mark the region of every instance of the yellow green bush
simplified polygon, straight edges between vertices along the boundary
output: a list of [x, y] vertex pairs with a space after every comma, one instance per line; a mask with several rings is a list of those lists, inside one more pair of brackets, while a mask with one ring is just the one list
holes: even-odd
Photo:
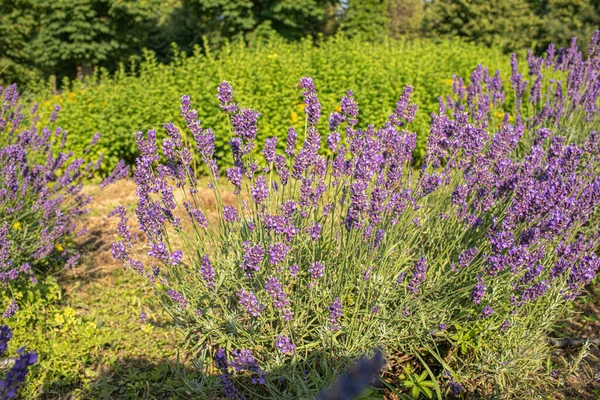
[[[61, 126], [70, 131], [68, 147], [76, 152], [85, 148], [90, 133], [102, 132], [102, 139], [94, 151], [106, 153], [105, 173], [121, 158], [132, 164], [137, 154], [133, 132], [161, 127], [165, 123], [171, 121], [180, 126], [184, 124], [175, 105], [183, 94], [190, 94], [205, 127], [211, 127], [217, 136], [217, 156], [227, 163], [227, 120], [219, 110], [215, 91], [219, 81], [226, 79], [236, 88], [235, 97], [242, 103], [260, 111], [259, 125], [260, 141], [269, 136], [284, 137], [289, 127], [294, 126], [303, 131], [305, 121], [300, 94], [294, 87], [301, 76], [311, 76], [315, 81], [324, 110], [332, 110], [348, 89], [352, 88], [361, 109], [376, 124], [382, 123], [393, 109], [403, 87], [408, 84], [415, 86], [413, 100], [421, 106], [412, 127], [419, 135], [417, 161], [423, 152], [431, 112], [437, 111], [439, 96], [451, 92], [453, 73], [467, 78], [480, 62], [494, 70], [509, 71], [509, 59], [498, 50], [481, 47], [458, 40], [437, 42], [428, 40], [410, 41], [387, 39], [375, 44], [339, 36], [314, 43], [310, 40], [290, 43], [278, 38], [248, 45], [238, 43], [225, 45], [217, 55], [198, 49], [195, 54], [187, 56], [177, 51], [173, 62], [167, 65], [158, 63], [153, 54], [146, 51], [143, 63], [123, 67], [113, 75], [100, 73], [85, 81], [68, 82], [61, 94], [42, 98], [42, 108], [50, 113], [54, 104], [61, 104]], [[326, 130], [328, 114], [321, 118], [319, 129]]]

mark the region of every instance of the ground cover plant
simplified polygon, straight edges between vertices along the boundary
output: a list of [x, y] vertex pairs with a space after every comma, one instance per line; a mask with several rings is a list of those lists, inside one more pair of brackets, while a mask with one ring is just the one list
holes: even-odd
[[[197, 395], [220, 393], [230, 397], [309, 398], [328, 386], [356, 357], [382, 347], [394, 385], [414, 398], [459, 396], [464, 392], [479, 396], [499, 395], [517, 397], [541, 395], [556, 382], [546, 335], [586, 284], [590, 283], [599, 267], [597, 229], [585, 230], [597, 221], [590, 218], [600, 199], [598, 109], [600, 58], [597, 33], [584, 60], [574, 40], [569, 49], [549, 49], [543, 57], [528, 56], [527, 79], [513, 55], [511, 77], [505, 85], [500, 74], [478, 66], [467, 83], [455, 76], [452, 95], [440, 99], [437, 112], [432, 116], [422, 168], [412, 169], [417, 136], [411, 129], [418, 108], [407, 85], [390, 115], [379, 127], [359, 121], [359, 106], [351, 90], [342, 97], [339, 108], [328, 116], [326, 140], [320, 134], [322, 108], [314, 79], [303, 77], [298, 84], [306, 113], [303, 131], [290, 128], [284, 141], [271, 136], [262, 143], [257, 139], [259, 112], [234, 102], [232, 84], [220, 82], [216, 96], [229, 121], [229, 131], [215, 133], [202, 124], [189, 96], [182, 96], [180, 111], [190, 133], [166, 122], [161, 155], [155, 130], [134, 135], [140, 152], [134, 172], [138, 202], [135, 212], [149, 259], [138, 259], [132, 251], [139, 237], [130, 232], [126, 208], [118, 207], [111, 215], [119, 217], [119, 239], [113, 245], [113, 256], [146, 278], [188, 339], [186, 349], [196, 354], [202, 377], [197, 383]], [[202, 169], [208, 174], [218, 213], [217, 221], [209, 224], [196, 177]], [[216, 155], [217, 141], [227, 142], [234, 164], [221, 173]], [[234, 190], [235, 199], [224, 196], [223, 181]], [[194, 162], [193, 150], [201, 156], [202, 167]]]
[[[424, 41], [387, 40], [377, 43], [336, 37], [313, 44], [312, 39], [290, 44], [279, 38], [246, 45], [242, 43], [231, 44], [214, 53], [200, 48], [192, 55], [185, 57], [178, 52], [172, 63], [166, 65], [158, 63], [155, 57], [147, 52], [145, 60], [138, 65], [126, 66], [112, 76], [102, 74], [83, 82], [77, 80], [65, 85], [62, 94], [49, 97], [40, 97], [41, 108], [51, 109], [55, 103], [61, 106], [61, 126], [71, 132], [102, 132], [102, 138], [89, 155], [105, 152], [106, 157], [103, 172], [109, 172], [121, 158], [133, 166], [138, 153], [132, 132], [158, 128], [170, 120], [180, 127], [185, 124], [173, 106], [184, 92], [193, 96], [204, 123], [218, 131], [226, 131], [228, 122], [212, 98], [219, 82], [226, 78], [235, 86], [237, 98], [246, 105], [260, 110], [262, 115], [258, 123], [259, 141], [275, 135], [283, 142], [289, 126], [304, 130], [303, 105], [300, 93], [293, 88], [302, 76], [310, 74], [321, 89], [320, 100], [326, 109], [335, 109], [339, 98], [352, 87], [364, 113], [369, 114], [371, 123], [382, 124], [393, 109], [401, 88], [410, 83], [414, 88], [414, 99], [420, 106], [412, 126], [418, 134], [416, 160], [422, 160], [428, 128], [429, 114], [437, 110], [437, 98], [451, 89], [453, 75], [466, 76], [480, 63], [507, 71], [509, 59], [499, 51], [459, 41]], [[225, 137], [217, 136], [215, 143], [215, 155], [223, 167], [230, 166], [232, 161]], [[66, 145], [78, 154], [88, 145], [85, 136], [69, 135]], [[327, 130], [327, 120], [321, 119], [318, 129]], [[160, 138], [164, 132], [157, 130]]]

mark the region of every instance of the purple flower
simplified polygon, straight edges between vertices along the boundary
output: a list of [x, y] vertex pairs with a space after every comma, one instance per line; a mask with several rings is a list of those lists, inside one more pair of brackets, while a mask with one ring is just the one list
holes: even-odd
[[342, 305], [338, 296], [333, 301], [328, 308], [330, 315], [328, 320], [329, 322], [329, 329], [336, 332], [339, 328], [339, 322], [343, 315], [342, 310]]
[[267, 185], [266, 180], [264, 175], [260, 175], [255, 181], [255, 183], [251, 189], [252, 198], [259, 204], [263, 203], [267, 199], [269, 195], [269, 191]]
[[465, 267], [469, 265], [472, 261], [478, 252], [477, 248], [473, 248], [465, 250], [459, 255], [458, 265], [462, 267]]
[[147, 321], [147, 315], [145, 311], [143, 309], [140, 313], [140, 321], [141, 319], [142, 323], [146, 323]]
[[403, 272], [399, 274], [396, 280], [396, 286], [400, 285], [404, 281], [405, 277], [405, 272]]
[[178, 265], [182, 262], [183, 254], [181, 250], [176, 250], [170, 255], [169, 260], [169, 264], [173, 266], [177, 266]]
[[478, 282], [475, 286], [471, 294], [471, 298], [474, 304], [480, 304], [486, 292], [487, 288], [482, 282]]
[[293, 157], [295, 154], [295, 149], [297, 137], [297, 133], [293, 127], [290, 127], [288, 131], [287, 139], [286, 144], [286, 148], [285, 152], [288, 156]]
[[250, 291], [240, 290], [237, 294], [240, 303], [245, 309], [249, 314], [255, 317], [258, 317], [264, 308], [258, 301], [255, 295]]
[[276, 148], [278, 141], [277, 137], [273, 137], [271, 138], [267, 138], [265, 142], [265, 145], [263, 150], [263, 154], [267, 163], [275, 162]]
[[298, 264], [294, 264], [289, 267], [290, 273], [292, 277], [297, 277], [300, 271], [300, 267]]
[[386, 233], [385, 230], [381, 229], [378, 229], [375, 234], [374, 241], [374, 246], [375, 248], [379, 247], [384, 238]]
[[484, 319], [489, 318], [493, 313], [494, 310], [493, 310], [491, 306], [487, 305], [483, 308], [483, 309], [481, 313], [481, 317], [479, 318]]
[[[26, 352], [24, 346], [17, 351], [18, 356], [19, 356], [6, 374], [4, 379], [0, 383], [0, 398], [5, 399], [15, 398], [20, 387], [25, 382], [29, 367], [37, 362], [38, 358], [37, 354], [34, 351]], [[4, 355], [7, 349], [7, 343], [12, 339], [12, 333], [8, 327], [5, 325], [0, 327], [0, 355]]]
[[285, 293], [283, 290], [283, 286], [280, 281], [278, 277], [269, 277], [265, 282], [265, 288], [271, 297], [272, 298], [274, 307], [278, 309], [283, 309], [285, 308], [290, 304]]
[[257, 120], [260, 114], [254, 110], [242, 107], [238, 112], [231, 117], [231, 121], [233, 126], [234, 132], [237, 136], [245, 141], [251, 141], [256, 138], [257, 128]]
[[243, 176], [243, 172], [242, 168], [238, 167], [234, 167], [232, 168], [228, 168], [226, 171], [226, 176], [229, 181], [235, 186], [239, 189], [242, 185]]
[[75, 254], [68, 258], [65, 264], [65, 269], [70, 269], [74, 267], [78, 264], [79, 258], [80, 260], [81, 254], [79, 253], [75, 253]]
[[419, 287], [426, 279], [426, 274], [427, 270], [426, 259], [423, 257], [421, 257], [414, 266], [413, 273], [412, 277], [408, 284], [408, 290], [415, 294], [419, 294]]
[[317, 97], [314, 83], [312, 79], [308, 77], [302, 77], [297, 87], [304, 90], [302, 94], [304, 98], [305, 110], [307, 117], [308, 122], [310, 126], [316, 126], [320, 118], [321, 112], [321, 105]]
[[192, 203], [184, 200], [183, 204], [185, 209], [188, 213], [188, 214], [192, 219], [192, 220], [198, 224], [198, 226], [205, 229], [208, 228], [208, 220], [202, 211], [197, 209], [193, 207]]
[[325, 267], [322, 263], [318, 262], [313, 262], [315, 263], [312, 263], [308, 270], [310, 275], [312, 279], [312, 282], [308, 284], [310, 285], [308, 286], [315, 286], [317, 282], [318, 279], [324, 276]]
[[224, 207], [223, 216], [224, 220], [229, 223], [233, 223], [238, 221], [238, 214], [236, 208], [232, 206], [226, 206]]
[[186, 308], [188, 304], [188, 302], [182, 294], [177, 291], [173, 289], [169, 289], [167, 293], [173, 302], [178, 303], [181, 308]]
[[13, 300], [9, 305], [5, 311], [2, 316], [4, 318], [10, 318], [16, 314], [16, 313], [19, 309], [19, 307], [15, 300]]
[[287, 254], [290, 250], [290, 247], [282, 243], [275, 243], [269, 246], [269, 251], [270, 263], [273, 265], [277, 265], [283, 263]]
[[222, 81], [218, 86], [217, 97], [221, 103], [220, 105], [221, 109], [229, 113], [233, 113], [233, 112], [237, 111], [237, 105], [233, 101], [233, 91], [232, 87], [230, 83], [226, 81]]
[[244, 243], [243, 267], [247, 274], [252, 274], [252, 272], [260, 270], [260, 265], [263, 259], [264, 255], [264, 249], [257, 245], [253, 245], [248, 242]]
[[200, 272], [208, 287], [211, 288], [214, 286], [214, 280], [215, 274], [214, 269], [210, 261], [208, 254], [202, 255], [202, 264], [200, 268]]
[[291, 340], [287, 337], [281, 335], [277, 335], [276, 344], [277, 349], [281, 351], [283, 355], [284, 354], [288, 354], [292, 355], [294, 352], [295, 347]]
[[249, 349], [243, 350], [233, 350], [232, 354], [234, 358], [229, 365], [234, 368], [238, 374], [245, 370], [251, 370], [256, 366], [256, 362]]
[[453, 380], [450, 380], [448, 383], [449, 388], [451, 393], [456, 396], [460, 395], [464, 390], [463, 386], [459, 383]]
[[306, 228], [306, 232], [310, 235], [313, 241], [317, 241], [319, 238], [321, 233], [321, 229], [322, 227], [321, 223], [313, 223], [310, 227]]

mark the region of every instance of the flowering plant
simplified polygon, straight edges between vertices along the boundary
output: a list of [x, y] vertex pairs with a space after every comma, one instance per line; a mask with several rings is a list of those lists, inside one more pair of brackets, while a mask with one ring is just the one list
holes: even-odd
[[[58, 127], [53, 130], [47, 126], [38, 130], [39, 115], [35, 104], [28, 116], [24, 115], [16, 85], [5, 88], [0, 88], [0, 206], [2, 212], [0, 216], [0, 281], [4, 288], [17, 281], [20, 276], [27, 275], [32, 282], [36, 282], [35, 271], [43, 272], [54, 265], [61, 264], [68, 268], [77, 265], [79, 256], [71, 244], [73, 237], [86, 232], [76, 232], [76, 220], [87, 211], [86, 207], [93, 197], [83, 191], [83, 181], [93, 175], [102, 162], [102, 158], [86, 164], [83, 158], [74, 158], [73, 153], [64, 148], [67, 132]], [[127, 175], [129, 169], [121, 162], [110, 176], [101, 183], [103, 187]], [[2, 316], [9, 317], [19, 308], [14, 300]], [[55, 122], [60, 109], [57, 105], [49, 119], [51, 124]], [[96, 143], [100, 137], [97, 133], [92, 139], [90, 147]], [[25, 121], [31, 119], [30, 124], [24, 127]]]
[[[309, 398], [329, 384], [352, 359], [380, 345], [385, 350], [389, 370], [403, 369], [407, 377], [415, 367], [439, 394], [464, 390], [521, 394], [552, 382], [544, 364], [550, 350], [544, 336], [584, 285], [593, 279], [600, 262], [594, 251], [599, 237], [582, 233], [600, 199], [600, 138], [595, 131], [569, 133], [572, 126], [590, 127], [597, 123], [598, 77], [600, 62], [595, 34], [587, 61], [582, 59], [575, 46], [556, 56], [551, 48], [545, 58], [528, 57], [533, 83], [525, 83], [514, 59], [512, 77], [516, 114], [495, 115], [504, 107], [505, 91], [500, 77], [479, 66], [467, 86], [455, 77], [454, 95], [440, 101], [440, 113], [433, 115], [424, 165], [416, 171], [411, 164], [417, 136], [408, 129], [418, 107], [411, 102], [412, 86], [405, 87], [395, 109], [383, 126], [358, 130], [359, 106], [350, 90], [341, 100], [339, 112], [330, 113], [325, 155], [317, 125], [322, 113], [313, 79], [303, 77], [298, 84], [304, 98], [306, 121], [302, 141], [291, 128], [284, 144], [272, 137], [264, 142], [261, 160], [253, 157], [259, 112], [235, 104], [231, 85], [222, 81], [217, 97], [231, 124], [229, 142], [234, 162], [221, 178], [214, 156], [215, 134], [202, 126], [188, 96], [182, 97], [181, 112], [209, 175], [208, 187], [214, 196], [215, 219], [198, 179], [186, 137], [171, 123], [165, 125], [168, 137], [161, 143], [166, 162], [160, 162], [155, 130], [135, 135], [140, 152], [134, 173], [138, 199], [136, 218], [147, 241], [148, 263], [135, 258], [132, 251], [136, 237], [129, 229], [125, 208], [117, 207], [119, 238], [113, 245], [113, 256], [147, 278], [185, 333], [206, 374], [203, 390], [213, 389], [216, 373], [227, 396], [237, 398], [269, 394], [275, 398]], [[567, 75], [567, 94], [559, 80], [543, 82], [542, 65], [549, 74]], [[224, 187], [232, 188], [234, 199], [224, 194]]]
[[[6, 374], [5, 378], [0, 381], [0, 398], [2, 400], [15, 398], [22, 383], [24, 383], [28, 372], [29, 367], [30, 367], [37, 362], [38, 358], [37, 354], [32, 351], [27, 352], [25, 348], [21, 348], [16, 352], [19, 356], [14, 362]], [[5, 355], [8, 349], [8, 343], [12, 338], [12, 332], [8, 326], [4, 325], [0, 327], [0, 357]], [[3, 363], [7, 361], [4, 359]]]

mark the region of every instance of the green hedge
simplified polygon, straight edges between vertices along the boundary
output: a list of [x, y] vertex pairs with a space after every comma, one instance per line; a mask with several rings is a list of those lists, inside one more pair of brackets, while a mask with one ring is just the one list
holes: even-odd
[[123, 68], [114, 75], [100, 74], [84, 82], [76, 81], [69, 83], [61, 95], [41, 99], [43, 109], [50, 113], [54, 104], [59, 103], [63, 109], [57, 123], [70, 132], [68, 148], [82, 151], [88, 143], [90, 135], [99, 130], [104, 135], [95, 150], [106, 154], [105, 173], [121, 158], [132, 164], [137, 154], [132, 132], [157, 128], [170, 120], [180, 127], [184, 124], [176, 104], [182, 95], [190, 94], [205, 127], [211, 127], [217, 135], [217, 157], [224, 161], [228, 139], [227, 117], [218, 107], [216, 88], [220, 81], [227, 80], [232, 83], [236, 100], [261, 112], [259, 120], [259, 143], [266, 137], [276, 135], [283, 137], [291, 124], [303, 132], [304, 120], [300, 91], [295, 88], [302, 75], [314, 77], [323, 107], [322, 132], [326, 132], [328, 116], [348, 89], [353, 90], [362, 112], [376, 123], [382, 123], [393, 109], [403, 87], [409, 83], [416, 89], [412, 100], [420, 106], [415, 122], [410, 127], [419, 133], [418, 153], [423, 151], [431, 112], [437, 111], [437, 97], [451, 92], [453, 74], [466, 77], [479, 63], [507, 73], [509, 58], [498, 51], [455, 40], [440, 42], [425, 40], [412, 42], [388, 39], [377, 43], [368, 43], [354, 39], [335, 37], [315, 44], [310, 39], [290, 44], [280, 39], [248, 45], [228, 44], [216, 55], [198, 50], [193, 56], [177, 54], [173, 62], [167, 65], [159, 64], [151, 53], [145, 53], [145, 61], [128, 69]]

